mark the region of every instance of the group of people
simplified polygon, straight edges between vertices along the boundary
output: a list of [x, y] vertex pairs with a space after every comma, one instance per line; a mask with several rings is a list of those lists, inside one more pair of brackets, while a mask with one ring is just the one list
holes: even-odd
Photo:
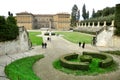
[[79, 47], [85, 48], [85, 42], [81, 43], [80, 41], [79, 43]]
[[47, 48], [47, 43], [43, 43], [42, 41], [42, 48]]

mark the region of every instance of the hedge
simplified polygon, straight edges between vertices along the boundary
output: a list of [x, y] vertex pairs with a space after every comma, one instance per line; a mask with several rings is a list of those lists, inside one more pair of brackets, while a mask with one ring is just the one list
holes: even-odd
[[92, 56], [86, 55], [81, 55], [80, 57], [80, 61], [84, 62], [88, 62], [91, 63], [92, 61]]
[[[44, 33], [44, 35], [49, 36], [50, 34], [51, 33], [48, 32]], [[55, 36], [54, 35], [56, 34], [52, 32], [51, 35]]]
[[104, 68], [108, 67], [113, 64], [113, 58], [111, 56], [101, 53], [93, 53], [87, 52], [83, 52], [83, 55], [89, 55], [93, 57], [94, 58], [98, 58], [103, 60], [99, 62], [99, 66], [102, 68]]
[[68, 60], [72, 59], [76, 59], [78, 56], [78, 54], [72, 53], [71, 54], [67, 54], [60, 57], [60, 62], [63, 67], [75, 70], [88, 70], [89, 68], [89, 63], [81, 62], [72, 62]]

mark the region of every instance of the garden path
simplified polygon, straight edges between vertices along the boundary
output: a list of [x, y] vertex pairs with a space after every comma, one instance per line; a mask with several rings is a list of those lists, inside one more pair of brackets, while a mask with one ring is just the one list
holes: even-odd
[[[76, 44], [70, 42], [66, 40], [59, 36], [52, 36], [51, 39], [52, 39], [51, 41], [47, 41], [46, 36], [42, 36], [44, 37], [44, 42], [47, 42], [48, 45], [46, 49], [43, 49], [46, 51], [43, 53], [45, 56], [46, 57], [42, 59], [34, 64], [33, 69], [34, 71], [37, 75], [38, 76], [43, 80], [120, 80], [120, 70], [118, 70], [114, 72], [103, 74], [102, 74], [95, 76], [75, 76], [70, 74], [66, 74], [53, 68], [52, 63], [55, 59], [59, 58], [60, 56], [64, 54], [71, 53], [75, 52], [81, 54], [81, 52], [85, 51], [98, 52], [100, 51], [98, 50], [104, 50], [100, 47], [99, 49], [99, 47], [95, 47], [88, 44], [86, 45], [85, 49], [83, 49]], [[117, 58], [113, 56], [115, 60], [119, 62], [120, 64], [120, 57]], [[111, 51], [111, 48], [108, 48], [105, 50], [110, 49]]]

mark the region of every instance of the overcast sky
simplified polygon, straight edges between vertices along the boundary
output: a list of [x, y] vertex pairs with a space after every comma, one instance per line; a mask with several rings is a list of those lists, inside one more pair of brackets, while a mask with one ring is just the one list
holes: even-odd
[[[2, 15], [7, 16], [8, 12], [9, 11], [10, 11], [15, 15], [16, 13], [23, 12], [27, 11], [28, 12], [35, 14], [54, 14], [62, 12], [66, 12], [71, 13], [71, 10], [74, 4], [76, 4], [80, 10], [81, 11], [82, 11], [83, 4], [87, 5], [86, 6], [86, 9], [89, 10], [91, 16], [93, 8], [95, 9], [95, 11], [102, 9], [106, 7], [112, 7], [119, 3], [120, 3], [120, 0], [1, 0], [0, 3], [0, 15]], [[81, 14], [83, 12], [79, 13]]]

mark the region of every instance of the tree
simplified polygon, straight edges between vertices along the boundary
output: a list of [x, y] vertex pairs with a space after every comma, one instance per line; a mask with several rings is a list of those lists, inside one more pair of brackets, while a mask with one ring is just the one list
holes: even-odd
[[72, 27], [77, 25], [76, 24], [76, 23], [79, 19], [80, 15], [79, 14], [77, 5], [75, 4], [72, 9], [71, 18], [71, 25]]
[[115, 24], [116, 30], [115, 31], [115, 35], [120, 36], [120, 4], [118, 4], [116, 5], [115, 18]]
[[84, 3], [82, 10], [82, 16], [85, 21], [86, 19], [86, 7]]
[[80, 17], [80, 10], [78, 10], [76, 16], [76, 21], [79, 21]]
[[[15, 18], [14, 19], [13, 14], [12, 14], [8, 16], [6, 20], [5, 18], [0, 16], [0, 41], [3, 41], [16, 39], [19, 34], [19, 32]], [[9, 13], [10, 13], [10, 12], [9, 11]]]
[[3, 25], [5, 25], [6, 24], [4, 16], [0, 16], [0, 26]]
[[87, 11], [86, 15], [86, 19], [89, 19], [89, 11]]
[[107, 7], [103, 9], [103, 16], [107, 16], [110, 15], [110, 11], [109, 13], [110, 9], [111, 8]]
[[92, 14], [92, 18], [93, 18], [97, 17], [95, 15], [95, 10], [93, 8]]

